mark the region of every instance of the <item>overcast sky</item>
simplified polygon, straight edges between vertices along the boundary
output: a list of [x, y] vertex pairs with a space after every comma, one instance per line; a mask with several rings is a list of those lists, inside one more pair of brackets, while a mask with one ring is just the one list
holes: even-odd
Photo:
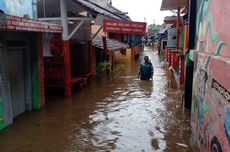
[[172, 13], [170, 12], [160, 11], [162, 0], [112, 0], [113, 6], [114, 6], [124, 12], [128, 12], [128, 14], [134, 22], [135, 21], [139, 21], [143, 22], [145, 17], [147, 22], [149, 24], [155, 23], [154, 22], [154, 18], [156, 24], [162, 24], [163, 22], [164, 16], [172, 15]]

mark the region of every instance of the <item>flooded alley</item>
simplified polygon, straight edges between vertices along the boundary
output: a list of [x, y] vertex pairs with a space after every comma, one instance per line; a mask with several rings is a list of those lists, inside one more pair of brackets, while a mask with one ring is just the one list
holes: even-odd
[[143, 59], [143, 55], [148, 55], [155, 69], [153, 81], [140, 81], [137, 76], [140, 61], [138, 60], [131, 64], [126, 64], [124, 69], [118, 72], [112, 77], [108, 77], [104, 76], [101, 80], [93, 80], [91, 86], [81, 91], [76, 92], [72, 98], [65, 98], [60, 95], [59, 97], [50, 95], [47, 99], [47, 103], [46, 107], [37, 112], [26, 113], [16, 118], [13, 125], [4, 130], [0, 135], [0, 152], [67, 152], [84, 151], [88, 152], [99, 151], [110, 151], [125, 152], [132, 151], [136, 152], [147, 151], [165, 151], [169, 152], [194, 151], [192, 143], [190, 127], [190, 111], [183, 110], [181, 101], [182, 91], [168, 88], [166, 71], [164, 68], [164, 63], [156, 52], [146, 48], [139, 60]]

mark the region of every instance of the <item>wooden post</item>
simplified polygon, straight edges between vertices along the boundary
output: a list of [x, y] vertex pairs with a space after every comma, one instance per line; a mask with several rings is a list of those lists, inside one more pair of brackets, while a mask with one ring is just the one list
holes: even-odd
[[104, 54], [107, 61], [108, 59], [108, 51], [107, 42], [107, 38], [105, 37], [103, 37], [103, 42], [104, 50]]
[[188, 35], [189, 37], [188, 30], [188, 23], [186, 22], [184, 26], [184, 44], [183, 49], [185, 53], [188, 48]]
[[45, 77], [44, 70], [44, 66], [43, 51], [42, 33], [38, 33], [38, 39], [37, 37], [38, 47], [37, 45], [38, 49], [37, 47], [38, 51], [37, 49], [38, 55], [38, 75], [39, 89], [38, 87], [39, 91], [39, 101], [40, 107], [44, 106], [45, 104], [45, 86], [44, 81]]
[[132, 46], [131, 49], [131, 59], [132, 61], [135, 57], [135, 46]]
[[90, 39], [88, 42], [88, 73], [92, 73], [92, 42]]
[[165, 58], [168, 63], [168, 48], [166, 48], [165, 51]]
[[71, 96], [71, 75], [70, 56], [69, 40], [65, 40], [67, 41], [63, 41], [63, 48], [64, 64], [65, 80], [64, 85], [65, 83], [65, 96]]
[[185, 56], [183, 55], [184, 56], [180, 56], [179, 61], [179, 68], [180, 72], [179, 70], [180, 74], [180, 84], [181, 86], [184, 85], [184, 81], [185, 73], [184, 68], [186, 67], [184, 66], [185, 60]]
[[178, 7], [177, 12], [177, 32], [176, 39], [177, 37], [176, 46], [177, 51], [179, 49], [180, 35], [180, 7]]
[[114, 56], [115, 55], [111, 54], [111, 69], [113, 72], [114, 68]]
[[170, 68], [171, 65], [171, 49], [169, 49], [168, 52], [168, 64]]

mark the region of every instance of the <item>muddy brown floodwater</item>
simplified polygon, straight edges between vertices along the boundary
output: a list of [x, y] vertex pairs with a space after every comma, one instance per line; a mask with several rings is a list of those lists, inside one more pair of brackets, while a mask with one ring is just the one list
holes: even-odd
[[182, 92], [179, 90], [168, 88], [166, 72], [163, 61], [156, 52], [146, 48], [139, 60], [145, 55], [149, 56], [154, 66], [155, 72], [153, 81], [141, 81], [137, 79], [137, 74], [140, 61], [136, 61], [131, 64], [125, 64], [125, 69], [118, 72], [112, 77], [103, 76], [103, 79], [93, 80], [91, 86], [81, 91], [76, 92], [71, 98], [65, 98], [59, 93], [55, 95], [48, 95], [46, 107], [37, 112], [28, 112], [18, 117], [14, 120], [14, 124], [9, 127], [0, 134], [0, 152], [76, 152], [80, 151], [87, 152], [101, 151], [130, 152], [148, 152], [152, 151], [179, 152], [192, 152], [196, 150], [191, 137], [190, 118], [190, 111], [183, 110], [181, 100]]

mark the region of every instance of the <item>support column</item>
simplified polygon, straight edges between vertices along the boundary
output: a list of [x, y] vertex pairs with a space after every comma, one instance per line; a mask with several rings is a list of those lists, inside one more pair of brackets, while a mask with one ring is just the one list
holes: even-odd
[[38, 33], [38, 37], [37, 40], [38, 44], [37, 45], [38, 61], [38, 83], [39, 89], [38, 87], [39, 91], [39, 101], [40, 107], [44, 106], [45, 104], [45, 92], [44, 77], [45, 77], [44, 72], [44, 66], [43, 51], [42, 35], [42, 33]]
[[194, 49], [195, 45], [195, 41], [196, 23], [196, 1], [198, 0], [191, 0], [189, 3], [189, 28], [188, 26], [189, 30], [188, 45], [188, 50], [186, 53], [186, 59], [185, 64], [186, 62], [185, 69], [185, 81], [184, 98], [184, 107], [189, 108], [191, 108], [192, 98], [193, 79], [193, 63], [189, 58], [189, 50]]
[[131, 60], [134, 60], [135, 58], [135, 46], [132, 46], [131, 49]]
[[166, 48], [165, 51], [165, 57], [167, 63], [168, 61], [168, 48]]
[[168, 52], [168, 64], [169, 66], [167, 67], [170, 67], [172, 63], [171, 60], [171, 49], [169, 49]]
[[63, 48], [64, 64], [65, 80], [64, 85], [65, 83], [65, 96], [71, 96], [71, 73], [70, 58], [70, 53], [69, 49], [70, 51], [69, 44], [70, 46], [69, 40], [65, 40], [67, 41], [63, 41]]
[[111, 57], [111, 70], [114, 71], [114, 54], [112, 54]]
[[63, 28], [62, 38], [63, 42], [63, 54], [64, 60], [65, 78], [64, 82], [65, 92], [65, 96], [71, 96], [71, 73], [70, 56], [70, 51], [68, 35], [68, 23], [67, 14], [66, 1], [64, 0], [60, 0], [61, 19], [61, 23]]
[[88, 73], [92, 73], [92, 42], [90, 39], [88, 42]]
[[179, 63], [180, 77], [180, 86], [184, 85], [184, 76], [185, 70], [184, 72], [185, 65], [184, 67], [185, 61], [184, 55], [183, 55], [179, 57]]
[[188, 35], [189, 37], [188, 28], [188, 23], [186, 22], [184, 26], [184, 44], [183, 48], [184, 54], [188, 48]]
[[106, 60], [108, 60], [108, 50], [107, 41], [106, 37], [103, 37], [103, 40], [104, 52]]
[[33, 16], [33, 19], [37, 19], [38, 18], [37, 11], [38, 13], [37, 6], [37, 0], [32, 0]]
[[177, 12], [177, 30], [176, 39], [177, 37], [176, 45], [176, 49], [179, 49], [180, 35], [180, 7], [178, 7]]

